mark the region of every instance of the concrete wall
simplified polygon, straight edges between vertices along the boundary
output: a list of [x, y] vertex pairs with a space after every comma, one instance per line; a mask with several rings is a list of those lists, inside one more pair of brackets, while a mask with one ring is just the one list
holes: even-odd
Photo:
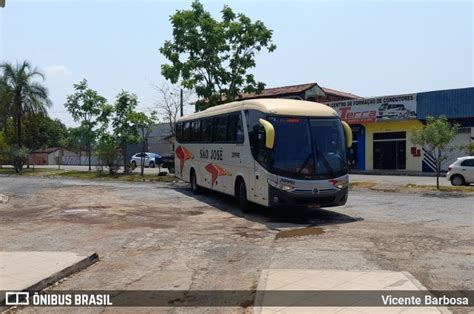
[[413, 144], [410, 139], [411, 135], [411, 130], [415, 128], [420, 128], [423, 124], [417, 120], [409, 120], [405, 121], [395, 121], [383, 122], [364, 124], [365, 128], [365, 170], [373, 170], [373, 133], [392, 132], [406, 132], [406, 171], [422, 171], [422, 155], [418, 157], [414, 157], [411, 153], [411, 148], [415, 146], [421, 151], [421, 147]]

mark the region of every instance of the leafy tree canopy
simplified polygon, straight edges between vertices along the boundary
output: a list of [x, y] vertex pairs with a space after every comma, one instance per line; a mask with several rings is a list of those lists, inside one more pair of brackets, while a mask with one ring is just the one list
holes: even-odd
[[268, 29], [261, 20], [253, 21], [242, 13], [236, 14], [228, 5], [221, 11], [222, 21], [215, 20], [199, 1], [193, 1], [190, 10], [178, 10], [170, 19], [173, 29], [173, 39], [165, 42], [160, 51], [170, 62], [170, 64], [163, 64], [161, 70], [164, 77], [174, 83], [180, 81], [183, 88], [194, 89], [200, 99], [199, 110], [226, 101], [236, 100], [241, 93], [261, 92], [266, 84], [256, 81], [253, 74], [249, 73], [249, 69], [256, 67], [255, 57], [263, 48], [272, 53], [276, 48], [272, 41], [272, 30]]
[[447, 153], [453, 149], [449, 145], [456, 135], [458, 130], [458, 125], [449, 123], [446, 117], [442, 116], [438, 118], [428, 116], [426, 125], [419, 129], [413, 129], [411, 139], [414, 144], [420, 145], [434, 157], [436, 165], [437, 183], [437, 187], [439, 190], [439, 178], [441, 170], [441, 162], [447, 159]]

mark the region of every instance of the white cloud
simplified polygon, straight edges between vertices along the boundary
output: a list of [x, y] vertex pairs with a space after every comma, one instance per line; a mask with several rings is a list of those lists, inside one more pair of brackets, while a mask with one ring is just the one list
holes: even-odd
[[44, 74], [45, 74], [47, 78], [55, 78], [60, 77], [69, 76], [72, 74], [70, 70], [64, 65], [51, 65], [43, 68]]

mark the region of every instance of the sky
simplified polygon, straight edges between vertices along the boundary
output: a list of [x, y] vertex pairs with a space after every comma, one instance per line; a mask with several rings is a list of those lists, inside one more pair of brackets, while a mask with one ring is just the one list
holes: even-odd
[[[473, 2], [437, 1], [398, 1], [394, 2], [378, 1], [268, 1], [249, 0], [231, 1], [201, 1], [217, 20], [223, 7], [227, 5], [255, 20], [262, 20], [274, 33], [273, 39], [278, 48], [272, 53], [262, 52], [257, 58], [257, 67], [251, 71], [269, 87], [316, 82], [321, 86], [369, 97], [473, 86]], [[52, 117], [61, 119], [68, 126], [76, 125], [64, 106], [67, 95], [73, 93], [73, 85], [84, 78], [88, 79], [89, 85], [112, 103], [119, 91], [126, 90], [137, 94], [140, 102], [139, 109], [146, 112], [156, 104], [157, 94], [151, 85], [167, 82], [160, 74], [160, 66], [167, 60], [158, 52], [164, 41], [171, 38], [172, 29], [168, 18], [177, 10], [189, 8], [192, 1], [112, 0], [81, 1], [77, 0], [6, 0], [6, 7], [0, 10], [0, 61], [17, 62], [28, 60], [46, 74], [45, 84], [48, 88], [53, 105], [49, 112]], [[185, 110], [192, 113], [192, 106]]]

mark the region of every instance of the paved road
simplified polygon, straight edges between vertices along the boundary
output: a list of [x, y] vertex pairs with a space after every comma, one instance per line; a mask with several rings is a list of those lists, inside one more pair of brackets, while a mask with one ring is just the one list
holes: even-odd
[[474, 289], [473, 211], [474, 196], [457, 193], [412, 193], [408, 194], [360, 190], [352, 191], [346, 207], [325, 209], [273, 211], [257, 207], [253, 214], [242, 215], [231, 198], [212, 193], [195, 197], [186, 185], [170, 185], [154, 183], [128, 183], [17, 177], [0, 177], [0, 192], [10, 197], [9, 202], [0, 205], [1, 251], [21, 250], [70, 251], [87, 254], [96, 251], [101, 258], [100, 262], [59, 284], [55, 289], [244, 289], [255, 288], [262, 269], [290, 269], [383, 270], [408, 271], [429, 289]]

